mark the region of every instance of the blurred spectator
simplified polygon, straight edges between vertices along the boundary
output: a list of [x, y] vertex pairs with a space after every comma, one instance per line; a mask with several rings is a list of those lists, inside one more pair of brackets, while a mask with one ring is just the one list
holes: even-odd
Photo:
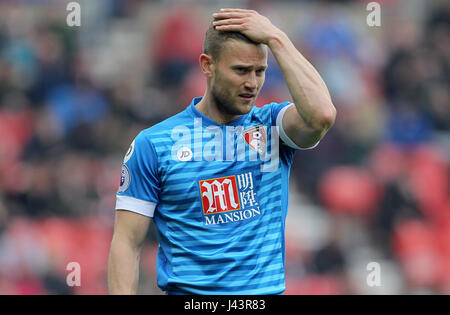
[[78, 78], [73, 86], [72, 84], [59, 85], [49, 92], [49, 96], [46, 102], [49, 106], [51, 116], [54, 117], [54, 123], [60, 126], [64, 134], [68, 134], [81, 125], [88, 128], [96, 123], [105, 117], [108, 109], [108, 104], [98, 90], [92, 84], [88, 78]]
[[154, 56], [153, 63], [157, 66], [156, 77], [156, 83], [161, 87], [168, 87], [179, 86], [184, 79], [190, 68], [198, 64], [198, 57], [202, 50], [203, 37], [205, 30], [201, 26], [192, 8], [185, 4], [179, 4], [172, 7], [161, 19], [160, 27], [156, 32], [156, 37], [152, 43], [152, 47], [154, 50]]

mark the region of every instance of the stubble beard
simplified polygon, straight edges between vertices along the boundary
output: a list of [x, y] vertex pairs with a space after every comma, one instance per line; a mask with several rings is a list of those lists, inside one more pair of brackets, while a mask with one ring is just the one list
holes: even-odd
[[217, 89], [213, 85], [211, 92], [212, 97], [219, 111], [226, 115], [231, 116], [235, 116], [248, 114], [253, 106], [256, 98], [251, 101], [249, 105], [249, 110], [242, 109], [237, 106], [233, 101], [233, 97], [229, 93], [225, 91], [221, 91]]

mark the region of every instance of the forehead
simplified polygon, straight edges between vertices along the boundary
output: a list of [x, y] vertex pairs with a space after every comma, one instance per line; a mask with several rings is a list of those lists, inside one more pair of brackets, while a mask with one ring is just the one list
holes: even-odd
[[239, 64], [251, 66], [267, 66], [267, 46], [261, 44], [257, 45], [238, 40], [231, 39], [226, 41], [223, 45], [223, 48], [220, 54], [219, 62], [230, 65], [234, 65]]

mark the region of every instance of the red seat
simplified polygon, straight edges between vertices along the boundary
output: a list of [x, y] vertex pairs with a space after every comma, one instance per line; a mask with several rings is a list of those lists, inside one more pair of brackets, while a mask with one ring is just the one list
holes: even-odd
[[332, 211], [337, 213], [360, 214], [369, 214], [375, 207], [379, 199], [379, 190], [370, 173], [365, 170], [347, 166], [340, 166], [329, 170], [320, 181], [320, 196], [326, 207]]

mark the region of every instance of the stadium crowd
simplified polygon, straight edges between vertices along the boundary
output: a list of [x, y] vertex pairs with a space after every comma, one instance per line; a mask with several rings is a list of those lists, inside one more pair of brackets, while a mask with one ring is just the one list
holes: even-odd
[[[197, 65], [203, 38], [212, 11], [229, 4], [220, 1], [158, 1], [128, 0], [80, 1], [82, 16], [80, 28], [66, 25], [66, 1], [22, 1], [0, 1], [0, 294], [106, 294], [106, 266], [114, 219], [115, 193], [118, 187], [122, 159], [129, 145], [138, 132], [184, 109], [193, 97], [203, 95], [206, 83]], [[450, 124], [450, 3], [445, 1], [382, 0], [381, 26], [369, 27], [366, 22], [366, 1], [276, 1], [233, 1], [233, 6], [252, 8], [267, 16], [289, 35], [301, 52], [315, 65], [327, 84], [338, 112], [337, 122], [315, 150], [297, 152], [291, 174], [291, 196], [287, 225], [287, 294], [389, 294], [412, 293], [450, 294], [450, 200], [449, 196]], [[155, 284], [157, 239], [151, 228], [142, 254], [141, 293], [162, 294]], [[290, 99], [275, 60], [270, 56], [265, 85], [257, 101], [257, 106]], [[81, 286], [69, 287], [66, 282], [68, 263], [75, 261], [81, 265]], [[381, 265], [381, 285], [372, 287], [366, 281], [370, 261]]]

